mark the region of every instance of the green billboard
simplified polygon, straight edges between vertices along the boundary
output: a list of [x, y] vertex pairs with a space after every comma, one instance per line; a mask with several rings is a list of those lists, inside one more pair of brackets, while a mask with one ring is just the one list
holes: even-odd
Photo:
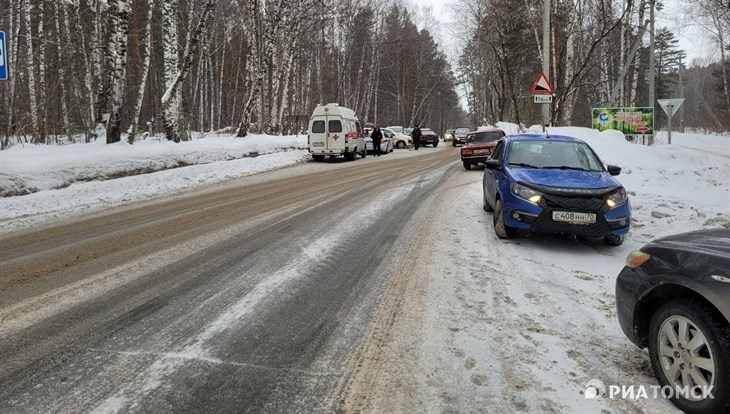
[[627, 135], [653, 135], [654, 131], [654, 112], [652, 107], [622, 107], [620, 108], [592, 108], [592, 128], [601, 131], [611, 129], [620, 131]]

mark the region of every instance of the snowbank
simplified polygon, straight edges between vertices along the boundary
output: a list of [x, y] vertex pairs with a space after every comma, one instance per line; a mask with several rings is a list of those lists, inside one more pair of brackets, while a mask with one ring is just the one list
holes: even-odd
[[153, 140], [138, 141], [132, 146], [124, 142], [108, 145], [101, 140], [88, 144], [80, 143], [61, 146], [43, 145], [14, 146], [0, 153], [0, 196], [9, 196], [27, 194], [43, 190], [64, 188], [78, 181], [104, 180], [165, 170], [179, 167], [232, 160], [306, 148], [306, 136], [275, 136], [255, 135], [242, 138], [220, 135], [214, 135], [201, 139], [179, 143]]

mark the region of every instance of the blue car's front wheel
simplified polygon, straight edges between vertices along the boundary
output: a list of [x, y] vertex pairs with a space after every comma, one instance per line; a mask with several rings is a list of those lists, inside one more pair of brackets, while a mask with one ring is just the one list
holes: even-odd
[[498, 199], [495, 204], [494, 209], [494, 213], [493, 217], [495, 234], [502, 239], [507, 239], [515, 237], [517, 235], [518, 229], [511, 227], [506, 225], [504, 220], [503, 205], [502, 200]]

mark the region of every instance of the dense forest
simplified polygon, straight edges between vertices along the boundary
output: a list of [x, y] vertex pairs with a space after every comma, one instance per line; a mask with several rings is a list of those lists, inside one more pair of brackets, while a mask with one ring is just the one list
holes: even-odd
[[[0, 133], [3, 149], [18, 139], [39, 143], [59, 142], [59, 136], [88, 141], [102, 135], [110, 143], [126, 139], [131, 143], [143, 134], [161, 132], [170, 140], [187, 139], [191, 131], [229, 130], [242, 137], [249, 133], [283, 134], [307, 128], [302, 119], [318, 104], [334, 102], [354, 109], [364, 122], [386, 125], [426, 125], [440, 132], [457, 125], [475, 126], [503, 120], [525, 124], [540, 123], [539, 108], [530, 100], [529, 87], [542, 69], [542, 0], [456, 0], [451, 6], [459, 20], [453, 32], [462, 39], [460, 58], [449, 61], [436, 40], [428, 19], [416, 19], [411, 3], [395, 0], [14, 0], [0, 11], [0, 30], [7, 32], [10, 79], [0, 82]], [[718, 59], [687, 62], [672, 32], [659, 26], [654, 31], [654, 73], [649, 71], [648, 16], [656, 0], [551, 0], [550, 27], [550, 79], [557, 92], [550, 110], [552, 124], [589, 125], [591, 106], [649, 106], [648, 78], [655, 76], [656, 98], [685, 96], [681, 125], [719, 131], [730, 130], [729, 61], [730, 8], [720, 0], [699, 0], [686, 7], [696, 20], [704, 22], [717, 45]]]

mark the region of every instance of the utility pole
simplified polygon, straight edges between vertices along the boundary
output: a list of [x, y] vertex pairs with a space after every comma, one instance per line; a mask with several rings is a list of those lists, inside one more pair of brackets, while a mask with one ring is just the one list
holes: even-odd
[[[680, 54], [679, 59], [678, 75], [679, 79], [678, 83], [679, 91], [679, 98], [684, 98], [683, 89], [682, 65], [682, 57]], [[679, 127], [679, 131], [683, 133], [684, 131], [684, 106], [680, 107]]]
[[[655, 22], [655, 4], [656, 0], [650, 0], [650, 40], [649, 63], [649, 105], [653, 110], [655, 107], [655, 69], [654, 56], [655, 30], [654, 26]], [[649, 145], [653, 145], [653, 139], [650, 140]], [[656, 136], [656, 129], [654, 133]]]
[[[543, 57], [543, 74], [550, 80], [549, 71], [550, 55], [549, 51], [550, 45], [550, 14], [551, 0], [544, 0], [543, 32], [543, 40], [542, 45]], [[543, 129], [546, 133], [546, 129], [549, 122], [550, 114], [550, 104], [542, 104], [542, 117]]]

